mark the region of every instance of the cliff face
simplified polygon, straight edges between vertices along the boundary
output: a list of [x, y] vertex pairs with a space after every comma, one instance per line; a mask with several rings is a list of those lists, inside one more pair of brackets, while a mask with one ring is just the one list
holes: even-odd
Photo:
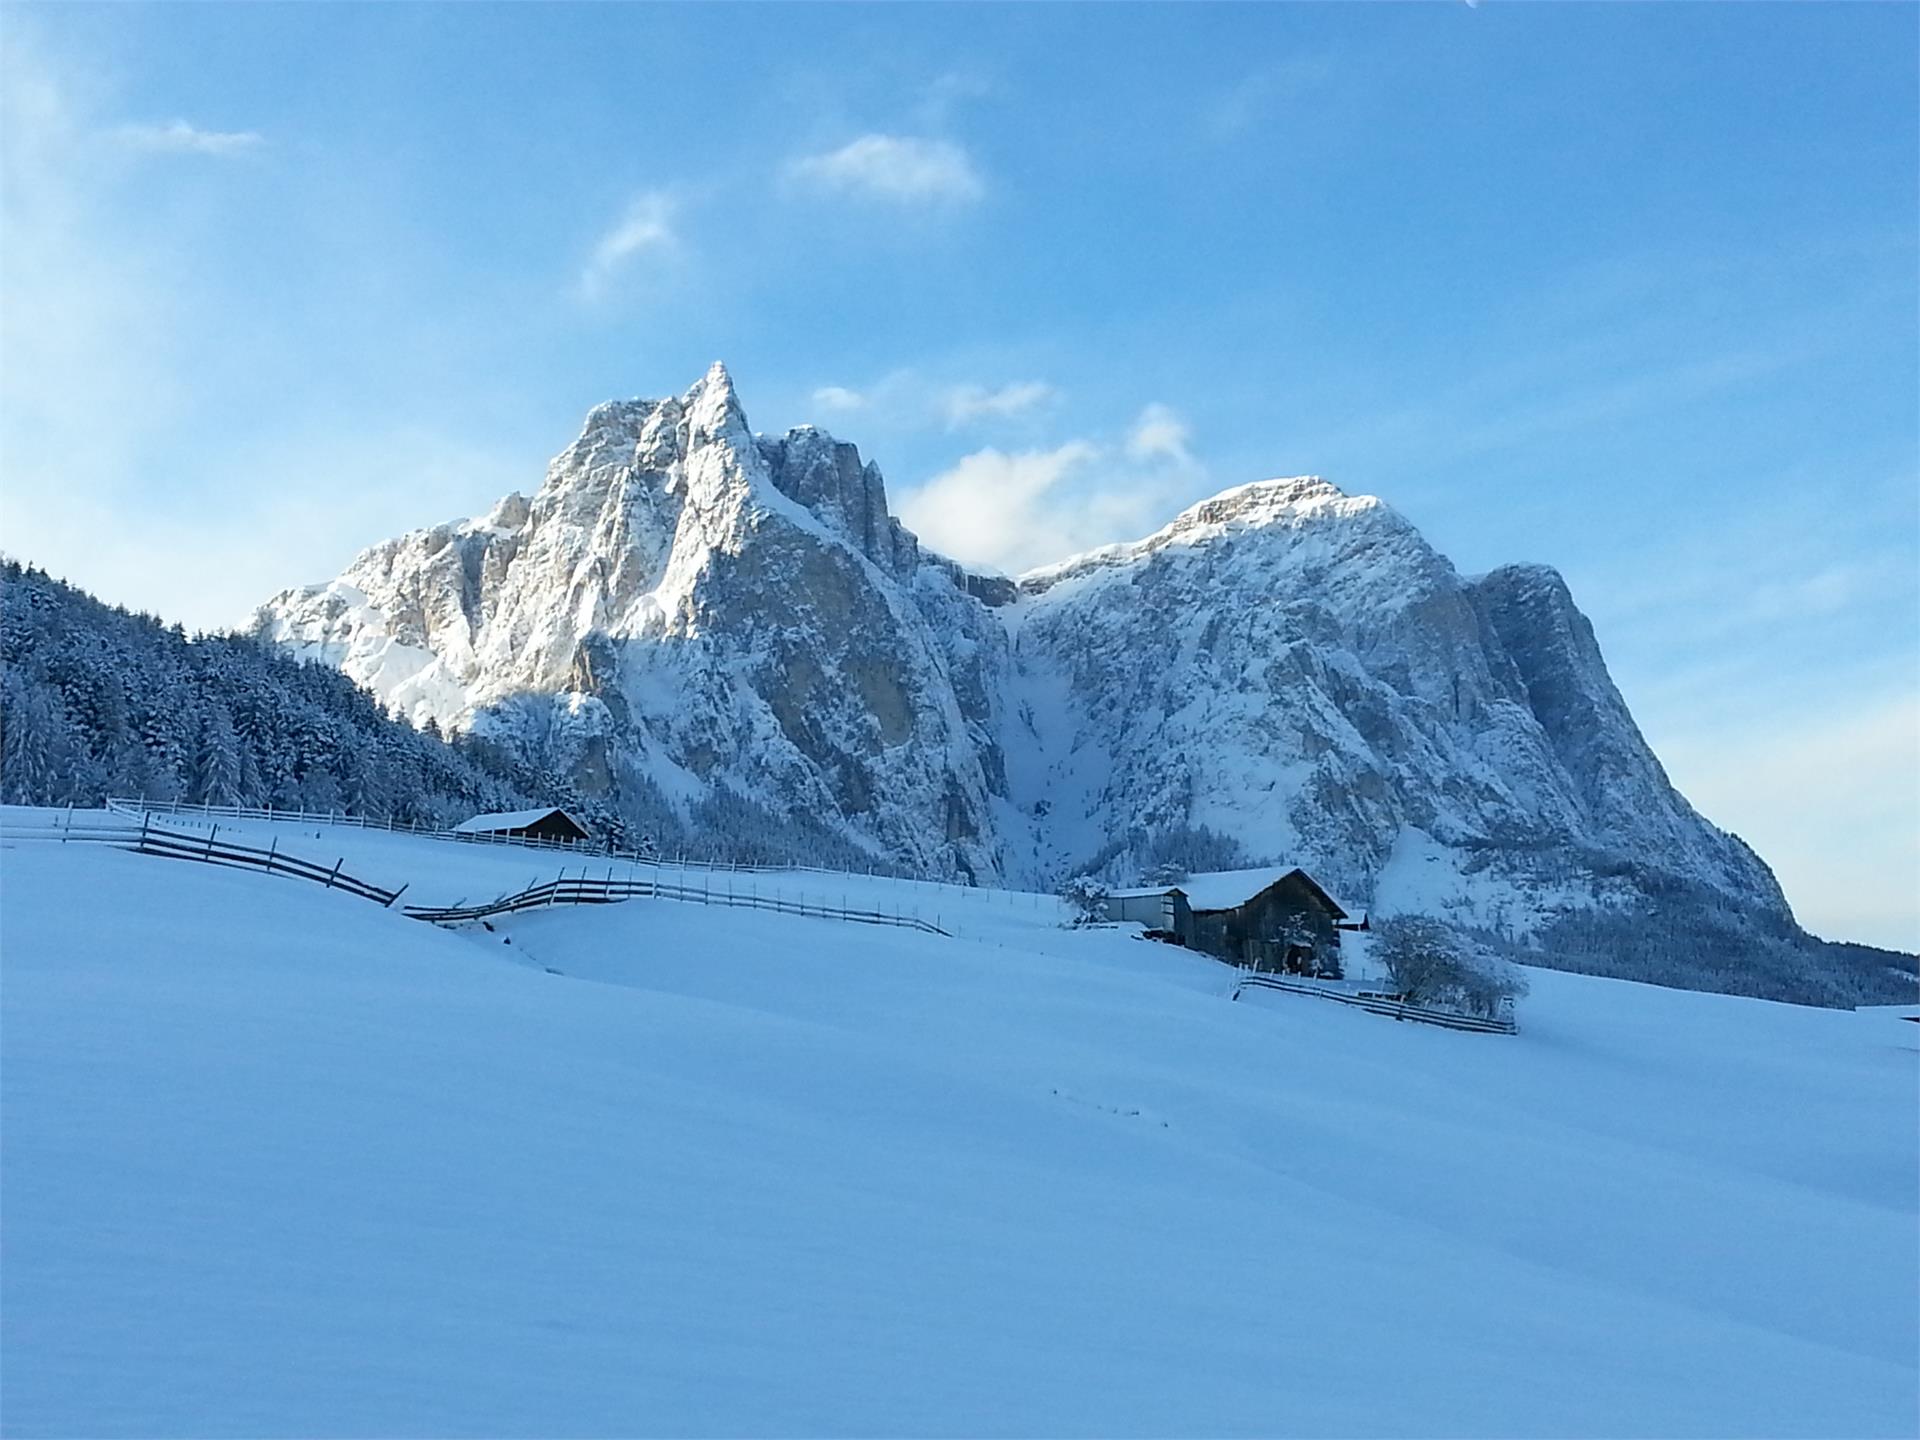
[[1245, 485], [1192, 508], [1154, 536], [1026, 576], [1017, 612], [1015, 684], [1026, 694], [1015, 803], [1047, 810], [1031, 844], [1063, 864], [1124, 829], [1201, 824], [1239, 839], [1251, 854], [1293, 857], [1376, 908], [1436, 911], [1511, 934], [1531, 937], [1566, 909], [1626, 900], [1621, 871], [1646, 862], [1784, 916], [1785, 903], [1770, 873], [1744, 845], [1705, 822], [1668, 783], [1608, 676], [1590, 628], [1555, 572], [1519, 565], [1467, 582], [1390, 507], [1310, 478]]
[[[964, 718], [942, 640], [917, 593], [924, 585], [961, 601], [949, 567], [924, 564], [917, 541], [888, 514], [881, 475], [852, 448], [810, 429], [773, 441], [751, 435], [725, 369], [717, 366], [681, 398], [598, 406], [531, 501], [510, 495], [486, 519], [419, 532], [368, 550], [334, 583], [280, 594], [263, 607], [256, 626], [281, 644], [338, 665], [389, 702], [445, 726], [510, 734], [534, 725], [559, 746], [582, 790], [617, 797], [624, 780], [684, 799], [720, 786], [775, 815], [804, 817], [919, 865], [989, 877], [1003, 870], [990, 820], [989, 740]], [[559, 716], [531, 714], [526, 697], [555, 697]]]
[[777, 438], [753, 436], [725, 371], [718, 366], [681, 397], [598, 406], [531, 500], [509, 495], [485, 518], [421, 531], [369, 549], [335, 582], [280, 593], [258, 612], [257, 630], [293, 651], [325, 659], [415, 718], [549, 746], [582, 789], [614, 801], [643, 786], [683, 809], [719, 792], [794, 834], [830, 835], [877, 858], [993, 882], [1042, 883], [1094, 862], [1121, 872], [1147, 854], [1198, 842], [1308, 866], [1357, 907], [1430, 911], [1532, 943], [1572, 916], [1627, 916], [1662, 894], [1723, 908], [1769, 933], [1798, 935], [1776, 883], [1751, 850], [1702, 819], [1670, 785], [1609, 678], [1590, 626], [1553, 570], [1515, 565], [1469, 581], [1388, 506], [1309, 478], [1247, 484], [1191, 508], [1157, 534], [1009, 580], [974, 575], [924, 548], [890, 513], [879, 468], [810, 426]]

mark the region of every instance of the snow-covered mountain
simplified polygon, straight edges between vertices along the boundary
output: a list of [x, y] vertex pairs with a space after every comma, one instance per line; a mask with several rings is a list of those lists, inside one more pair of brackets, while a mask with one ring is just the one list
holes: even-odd
[[752, 434], [725, 368], [718, 365], [681, 397], [600, 405], [530, 499], [511, 494], [483, 518], [421, 530], [366, 550], [337, 581], [278, 594], [257, 613], [256, 631], [299, 653], [325, 659], [413, 717], [543, 750], [582, 792], [645, 814], [700, 806], [764, 820], [797, 849], [824, 847], [988, 881], [1042, 882], [1090, 865], [1120, 875], [1151, 860], [1288, 859], [1320, 874], [1356, 908], [1437, 912], [1529, 945], [1600, 954], [1706, 955], [1714, 967], [1751, 942], [1805, 944], [1769, 871], [1746, 845], [1705, 821], [1671, 786], [1610, 679], [1591, 628], [1555, 571], [1527, 564], [1465, 578], [1389, 506], [1308, 477], [1246, 484], [1193, 507], [1156, 534], [1009, 580], [976, 575], [923, 547], [889, 512], [881, 473], [854, 448], [808, 426], [776, 439]]

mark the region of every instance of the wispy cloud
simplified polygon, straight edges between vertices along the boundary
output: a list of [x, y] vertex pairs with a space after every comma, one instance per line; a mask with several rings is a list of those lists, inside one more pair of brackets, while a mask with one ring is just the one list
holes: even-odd
[[151, 153], [200, 155], [226, 157], [243, 155], [258, 151], [266, 145], [265, 137], [255, 131], [221, 131], [202, 129], [183, 119], [175, 119], [165, 124], [127, 124], [119, 126], [113, 133], [122, 144], [133, 150]]
[[948, 428], [958, 428], [985, 419], [1006, 419], [1030, 413], [1057, 400], [1059, 391], [1042, 381], [1027, 381], [1008, 384], [992, 389], [976, 384], [953, 387], [945, 396], [945, 410]]
[[1249, 131], [1288, 100], [1306, 95], [1327, 83], [1333, 69], [1325, 56], [1295, 56], [1261, 67], [1241, 79], [1211, 101], [1204, 114], [1205, 127], [1218, 140], [1228, 140]]
[[1191, 431], [1186, 422], [1170, 407], [1156, 402], [1145, 407], [1131, 429], [1127, 439], [1127, 454], [1136, 461], [1170, 460], [1182, 466], [1190, 466], [1195, 463], [1188, 447]]
[[183, 338], [195, 325], [187, 297], [192, 277], [159, 228], [135, 222], [124, 195], [126, 178], [137, 168], [89, 85], [95, 77], [83, 64], [60, 62], [27, 24], [9, 28], [0, 98], [0, 167], [6, 175], [6, 203], [0, 206], [0, 255], [4, 255], [8, 295], [0, 316], [0, 442], [13, 476], [32, 478], [8, 489], [9, 543], [28, 556], [21, 519], [31, 495], [107, 490], [132, 475], [177, 415], [192, 372]]
[[964, 204], [980, 200], [986, 193], [986, 182], [965, 149], [952, 141], [875, 133], [860, 137], [836, 150], [797, 159], [788, 166], [789, 178], [841, 192], [903, 205]]
[[821, 385], [811, 392], [812, 403], [819, 411], [845, 414], [857, 411], [900, 431], [939, 429], [951, 432], [1001, 422], [1030, 420], [1052, 411], [1064, 398], [1054, 385], [1037, 379], [990, 384], [939, 377], [910, 368], [898, 368], [876, 376], [860, 378], [857, 385]]
[[868, 397], [860, 392], [841, 386], [831, 385], [817, 388], [812, 395], [814, 403], [825, 410], [845, 413], [864, 409], [868, 404]]
[[918, 124], [929, 129], [943, 129], [947, 127], [954, 111], [967, 103], [983, 99], [995, 93], [995, 83], [989, 75], [973, 69], [960, 68], [944, 71], [925, 84], [914, 112]]
[[[255, 297], [237, 312], [219, 295], [219, 262], [196, 239], [261, 197], [250, 186], [194, 185], [176, 201], [193, 225], [151, 224], [147, 173], [258, 147], [198, 148], [163, 125], [151, 145], [131, 139], [115, 91], [96, 54], [49, 49], [27, 22], [9, 16], [0, 100], [0, 167], [7, 176], [0, 235], [8, 291], [0, 315], [0, 450], [6, 457], [4, 548], [117, 602], [200, 627], [235, 625], [267, 594], [297, 580], [323, 578], [372, 538], [392, 534], [538, 475], [544, 452], [504, 453], [472, 439], [469, 425], [411, 428], [413, 416], [437, 409], [415, 392], [402, 425], [359, 411], [352, 427], [305, 409], [259, 376], [319, 373], [331, 362], [258, 318]], [[232, 426], [236, 406], [260, 424]], [[277, 483], [258, 483], [268, 455]]]
[[639, 255], [670, 253], [680, 243], [675, 224], [679, 208], [677, 200], [666, 191], [654, 190], [635, 196], [619, 220], [596, 243], [578, 281], [581, 296], [591, 300], [604, 295], [614, 278]]

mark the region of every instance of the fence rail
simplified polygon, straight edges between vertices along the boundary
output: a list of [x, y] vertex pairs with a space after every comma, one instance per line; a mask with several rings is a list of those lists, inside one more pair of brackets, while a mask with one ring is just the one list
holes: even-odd
[[1240, 977], [1234, 992], [1234, 999], [1248, 986], [1308, 995], [1363, 1009], [1371, 1013], [1464, 1031], [1507, 1034], [1517, 1034], [1517, 1024], [1510, 1018], [1489, 1018], [1433, 1009], [1372, 995], [1362, 995], [1334, 989], [1323, 985], [1266, 974], [1246, 973]]
[[[676, 883], [654, 876], [642, 879], [564, 875], [486, 904], [401, 907], [408, 918], [447, 926], [554, 905], [615, 903], [636, 898], [653, 898], [752, 909], [908, 929], [947, 937], [951, 932], [919, 916], [865, 909]], [[5, 827], [5, 838], [107, 843], [146, 854], [257, 870], [317, 882], [390, 908], [407, 887], [391, 891], [346, 873], [343, 859], [330, 866], [279, 852], [277, 837], [266, 849], [219, 840], [217, 823], [207, 835], [176, 832], [154, 824], [151, 814], [142, 813], [140, 825], [87, 819], [75, 825], [70, 811], [62, 823]]]
[[[507, 845], [579, 855], [586, 854], [633, 864], [655, 864], [680, 869], [699, 869], [723, 873], [805, 873], [843, 875], [861, 872], [800, 864], [715, 861], [649, 851], [620, 849], [606, 842], [567, 842], [491, 833], [474, 833], [410, 822], [372, 819], [339, 811], [319, 812], [269, 807], [222, 806], [183, 801], [152, 801], [129, 797], [109, 797], [104, 804], [109, 811], [135, 818], [146, 813], [174, 816], [199, 815], [222, 819], [333, 825], [413, 835], [468, 844]], [[865, 874], [940, 884], [956, 883], [909, 867], [873, 864]]]
[[112, 844], [144, 854], [249, 869], [311, 881], [390, 908], [406, 888], [391, 891], [346, 873], [343, 858], [331, 866], [279, 852], [277, 838], [266, 849], [219, 840], [217, 825], [206, 835], [177, 832], [153, 824], [148, 816], [139, 825], [90, 822], [81, 825], [9, 826], [3, 831], [7, 838], [36, 839]]
[[373, 819], [340, 811], [322, 812], [269, 807], [224, 806], [182, 801], [157, 801], [126, 797], [109, 797], [104, 804], [110, 812], [135, 817], [144, 814], [163, 814], [173, 816], [199, 815], [219, 819], [319, 824], [414, 835], [477, 844], [509, 844], [530, 848], [577, 852], [581, 850], [625, 855], [608, 847], [488, 833], [469, 833], [407, 821]]
[[935, 923], [918, 916], [813, 903], [782, 897], [679, 885], [658, 878], [638, 879], [582, 876], [562, 877], [485, 904], [443, 907], [406, 906], [404, 912], [408, 917], [448, 926], [557, 905], [608, 904], [638, 898], [655, 898], [760, 910], [917, 930], [924, 933], [946, 936], [950, 933]]

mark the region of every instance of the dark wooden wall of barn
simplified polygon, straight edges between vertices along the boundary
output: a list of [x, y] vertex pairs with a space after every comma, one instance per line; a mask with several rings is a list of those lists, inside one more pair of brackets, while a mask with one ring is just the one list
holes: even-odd
[[549, 815], [531, 825], [506, 832], [510, 835], [537, 839], [570, 843], [579, 841], [583, 836], [561, 816]]
[[1297, 922], [1311, 935], [1316, 957], [1338, 957], [1339, 934], [1333, 914], [1301, 877], [1290, 875], [1236, 910], [1194, 913], [1194, 946], [1239, 964], [1251, 964], [1260, 969], [1280, 969], [1286, 960], [1285, 938], [1290, 923]]

